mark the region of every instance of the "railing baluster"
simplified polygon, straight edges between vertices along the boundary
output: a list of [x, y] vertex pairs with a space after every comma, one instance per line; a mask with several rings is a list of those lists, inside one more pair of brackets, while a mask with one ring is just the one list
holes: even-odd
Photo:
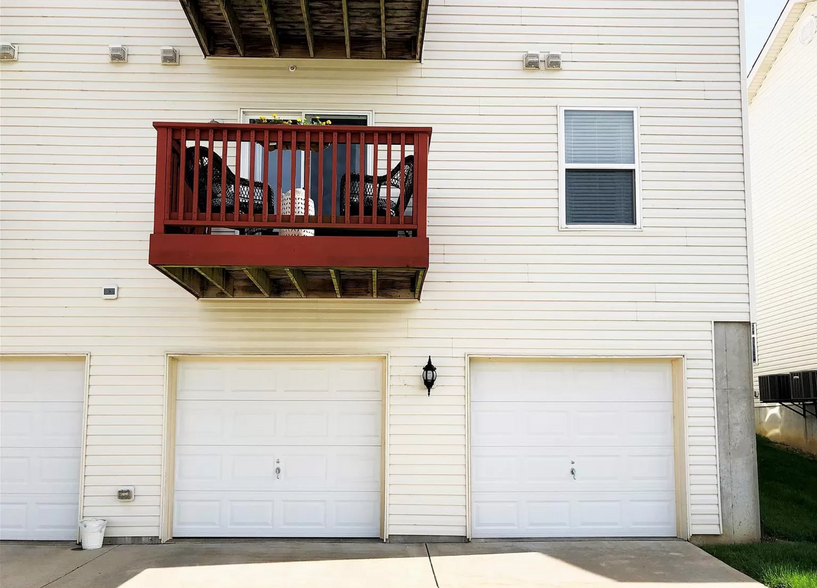
[[318, 185], [317, 190], [318, 194], [317, 203], [316, 218], [318, 223], [322, 223], [323, 198], [324, 176], [324, 132], [319, 132], [318, 141], [319, 139], [318, 148]]
[[[405, 221], [404, 216], [404, 209], [407, 203], [404, 204], [405, 180], [405, 162], [406, 140], [405, 133], [400, 133], [400, 160], [399, 164], [400, 168], [400, 189], [398, 206], [399, 212], [399, 224], [403, 225]], [[416, 165], [415, 167], [415, 178], [416, 176]], [[412, 214], [414, 217], [414, 210]]]
[[[428, 138], [427, 134], [415, 132], [414, 135], [415, 174], [414, 179], [414, 199], [412, 216], [417, 228], [416, 236], [424, 239], [427, 235], [427, 170]], [[423, 195], [419, 199], [417, 195]]]
[[167, 196], [168, 192], [167, 179], [167, 169], [171, 161], [170, 154], [167, 150], [168, 144], [167, 138], [168, 130], [160, 127], [157, 132], [156, 167], [155, 181], [154, 224], [154, 233], [159, 234], [164, 233], [165, 218], [167, 207]]
[[277, 155], [276, 178], [275, 205], [275, 222], [280, 226], [282, 213], [281, 214], [283, 199], [282, 187], [283, 183], [282, 177], [283, 171], [283, 150], [284, 144], [283, 133], [279, 130], [277, 134]]
[[262, 214], [264, 223], [269, 223], [269, 201], [268, 197], [269, 183], [269, 131], [265, 129], [264, 134], [262, 153], [263, 159], [263, 173], [262, 200]]
[[[347, 132], [346, 135], [346, 162], [345, 185], [345, 222], [347, 226], [350, 222], [351, 182], [351, 152], [352, 148], [351, 137], [351, 133]], [[358, 189], [359, 193], [362, 191], [359, 183], [359, 187]]]
[[311, 160], [311, 135], [310, 131], [306, 131], [305, 135], [304, 152], [304, 203], [303, 222], [308, 222], [309, 210], [309, 204], [311, 200], [310, 189], [311, 172], [310, 168]]
[[237, 130], [235, 140], [236, 167], [235, 172], [235, 178], [233, 204], [233, 221], [239, 221], [240, 201], [241, 173], [241, 157], [242, 137], [241, 130]]
[[254, 222], [255, 189], [255, 130], [250, 130], [249, 167], [249, 189], [248, 218], [249, 222]]
[[196, 128], [194, 135], [195, 139], [194, 152], [194, 173], [192, 191], [192, 201], [191, 218], [194, 220], [198, 220], [198, 199], [200, 175], [200, 163], [201, 159], [200, 154], [200, 130]]
[[372, 219], [372, 224], [378, 224], [378, 208], [379, 200], [378, 177], [378, 133], [374, 131], [373, 136], [373, 196]]
[[180, 222], [184, 221], [186, 185], [186, 129], [181, 129], [180, 142], [180, 163], [178, 205], [177, 217]]
[[365, 198], [365, 187], [366, 165], [366, 149], [365, 132], [360, 132], [360, 155], [359, 168], [360, 186], [358, 224], [363, 224], [364, 220]]
[[295, 218], [296, 187], [297, 183], [296, 174], [297, 170], [296, 166], [297, 158], [297, 131], [293, 130], [291, 133], [291, 173], [290, 182], [291, 186], [290, 193], [290, 214], [289, 223], [294, 224]]
[[330, 215], [331, 223], [333, 226], [336, 222], [337, 194], [336, 195], [338, 182], [337, 173], [338, 136], [338, 132], [333, 132], [332, 137], [332, 143], [333, 147], [332, 154], [332, 171], [330, 180], [331, 180], [331, 208]]
[[177, 160], [173, 152], [173, 130], [169, 128], [166, 132], [166, 149], [167, 157], [171, 158], [171, 165], [167, 166], [166, 174], [165, 193], [165, 203], [164, 216], [165, 224], [171, 217], [172, 200], [171, 201], [174, 182], [175, 164]]
[[228, 144], [228, 132], [226, 129], [222, 131], [222, 156], [221, 185], [220, 219], [222, 221], [226, 221], [226, 204], [227, 182], [227, 166]]
[[387, 144], [386, 181], [386, 216], [385, 220], [386, 224], [391, 224], [392, 220], [391, 197], [391, 173], [392, 165], [391, 167], [392, 153], [392, 133], [387, 133]]
[[207, 176], [206, 193], [205, 197], [206, 201], [205, 206], [205, 220], [209, 222], [212, 220], [212, 189], [214, 169], [213, 155], [214, 151], [214, 132], [211, 128], [208, 133], [208, 169]]

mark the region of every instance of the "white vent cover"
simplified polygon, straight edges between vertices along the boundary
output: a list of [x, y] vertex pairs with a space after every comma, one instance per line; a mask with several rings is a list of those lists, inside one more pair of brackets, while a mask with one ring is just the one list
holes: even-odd
[[0, 46], [0, 60], [5, 61], [17, 61], [17, 45], [10, 43], [2, 43]]
[[562, 70], [562, 54], [559, 52], [549, 52], [545, 58], [545, 70]]
[[180, 61], [180, 55], [178, 49], [171, 47], [162, 47], [160, 52], [162, 65], [179, 65]]
[[126, 63], [128, 60], [128, 52], [127, 47], [120, 45], [110, 45], [109, 48], [110, 63]]
[[524, 69], [530, 70], [535, 69], [537, 70], [541, 68], [541, 55], [537, 52], [527, 52], [523, 58], [523, 65]]
[[799, 39], [802, 44], [808, 44], [814, 39], [817, 34], [817, 16], [809, 16], [803, 25], [800, 30]]

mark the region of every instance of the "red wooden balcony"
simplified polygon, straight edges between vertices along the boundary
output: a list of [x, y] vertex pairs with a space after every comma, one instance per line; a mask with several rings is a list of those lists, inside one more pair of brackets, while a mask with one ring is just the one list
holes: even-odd
[[242, 297], [387, 298], [419, 299], [429, 260], [429, 244], [426, 231], [428, 151], [432, 129], [352, 126], [168, 123], [153, 123], [158, 133], [156, 173], [154, 232], [150, 239], [149, 263], [198, 298]]

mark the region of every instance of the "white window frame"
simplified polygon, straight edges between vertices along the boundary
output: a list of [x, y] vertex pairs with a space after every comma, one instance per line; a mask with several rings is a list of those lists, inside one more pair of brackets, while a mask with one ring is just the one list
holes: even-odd
[[[558, 110], [558, 156], [559, 178], [559, 230], [574, 231], [638, 231], [642, 229], [641, 170], [640, 155], [640, 138], [639, 107], [630, 107], [560, 106]], [[634, 170], [634, 204], [635, 224], [620, 225], [612, 224], [591, 225], [587, 224], [576, 224], [568, 225], [566, 217], [566, 173], [568, 169], [603, 170]], [[629, 112], [633, 114], [634, 130], [634, 152], [635, 156], [633, 164], [566, 164], [565, 129], [564, 119], [566, 111], [602, 111]]]

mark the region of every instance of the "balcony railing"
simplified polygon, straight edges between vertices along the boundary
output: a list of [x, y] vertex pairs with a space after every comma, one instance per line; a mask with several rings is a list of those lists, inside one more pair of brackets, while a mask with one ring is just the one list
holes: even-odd
[[[247, 124], [154, 123], [158, 133], [157, 152], [154, 233], [151, 239], [150, 262], [199, 297], [273, 295], [272, 290], [223, 288], [223, 281], [231, 278], [239, 286], [243, 270], [260, 268], [274, 280], [277, 271], [300, 276], [302, 281], [292, 280], [293, 291], [279, 287], [280, 295], [344, 295], [342, 288], [311, 288], [305, 271], [331, 270], [333, 284], [338, 273], [370, 269], [374, 276], [370, 291], [371, 296], [407, 297], [407, 288], [378, 289], [377, 269], [388, 284], [393, 270], [403, 277], [417, 271], [410, 289], [411, 297], [419, 297], [423, 276], [428, 266], [428, 241], [426, 231], [428, 150], [432, 131], [428, 128]], [[360, 287], [348, 290], [349, 295], [367, 296]], [[211, 280], [215, 268], [218, 280]]]

